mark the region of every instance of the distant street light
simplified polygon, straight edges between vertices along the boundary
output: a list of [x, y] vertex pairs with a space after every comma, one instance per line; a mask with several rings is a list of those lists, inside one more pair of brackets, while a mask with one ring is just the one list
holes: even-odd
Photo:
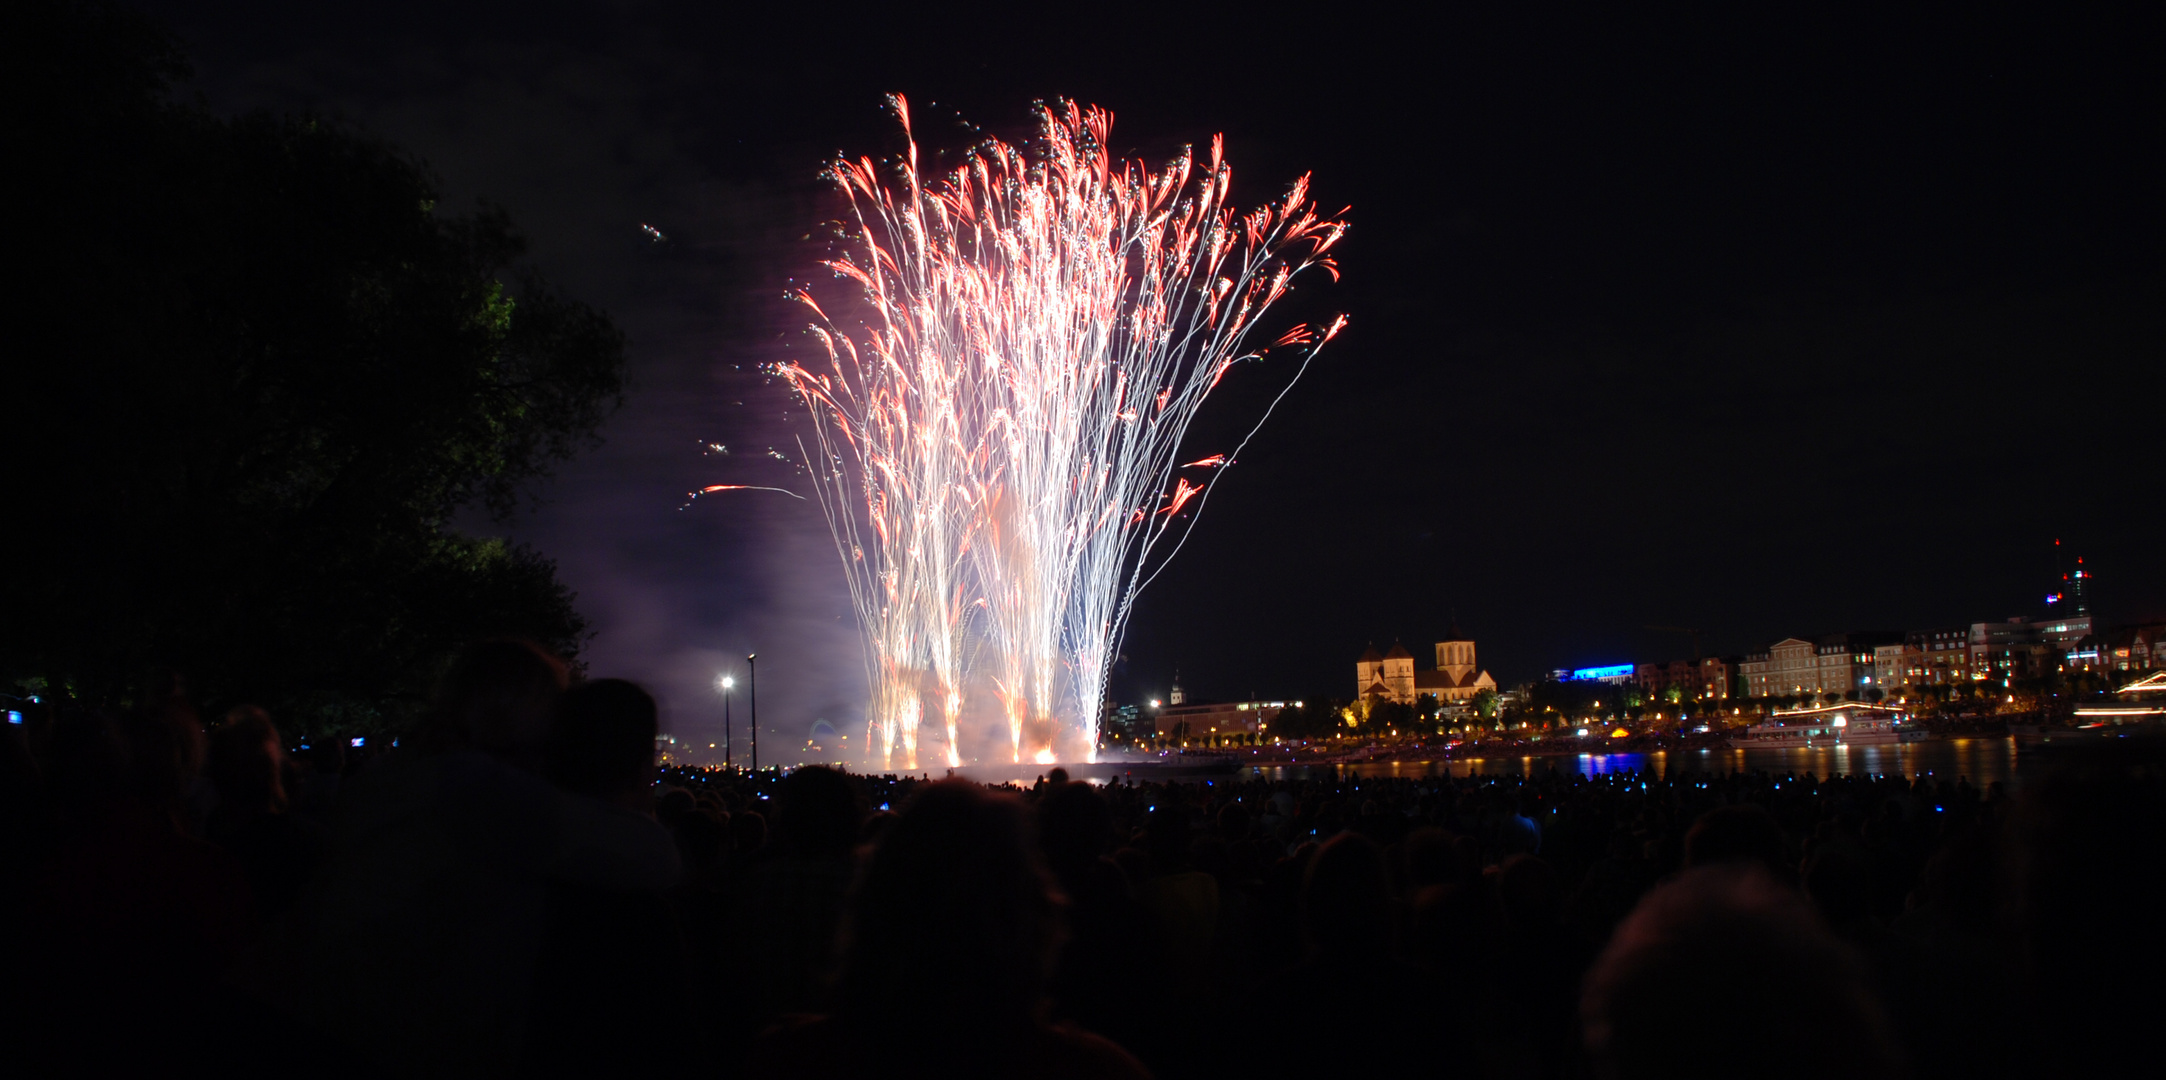
[[725, 703], [725, 735], [723, 747], [725, 751], [725, 769], [731, 768], [732, 763], [730, 700], [730, 692], [734, 685], [734, 678], [728, 675], [722, 675], [718, 682], [723, 692]]

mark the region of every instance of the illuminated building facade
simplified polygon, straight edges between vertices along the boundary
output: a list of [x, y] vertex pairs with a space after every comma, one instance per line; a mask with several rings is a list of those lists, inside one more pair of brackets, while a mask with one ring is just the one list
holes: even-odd
[[1595, 682], [1611, 685], [1624, 685], [1633, 682], [1637, 673], [1637, 665], [1629, 664], [1612, 665], [1575, 669], [1558, 669], [1552, 672], [1551, 678], [1559, 682]]
[[1944, 627], [1910, 632], [1905, 636], [1902, 671], [1899, 685], [1920, 686], [1952, 685], [1970, 681], [1969, 627]]
[[1380, 654], [1371, 646], [1357, 662], [1357, 698], [1378, 698], [1412, 705], [1415, 698], [1415, 664], [1412, 654], [1396, 641], [1388, 653]]
[[1155, 726], [1146, 722], [1142, 709], [1136, 705], [1115, 706], [1111, 701], [1104, 704], [1100, 727], [1101, 737], [1107, 741], [1120, 742], [1136, 742], [1155, 733]]
[[1701, 696], [1703, 675], [1701, 663], [1679, 660], [1667, 662], [1635, 665], [1634, 680], [1651, 694], [1659, 696], [1674, 687], [1680, 690], [1686, 698], [1696, 699]]
[[1816, 648], [1813, 642], [1793, 637], [1776, 642], [1765, 651], [1748, 655], [1742, 665], [1749, 693], [1753, 697], [1767, 697], [1817, 691], [1819, 672]]
[[1451, 638], [1435, 644], [1437, 668], [1432, 671], [1416, 673], [1416, 698], [1423, 694], [1431, 695], [1447, 705], [1469, 701], [1479, 690], [1496, 690], [1495, 680], [1485, 671], [1481, 671], [1476, 661], [1475, 642], [1458, 633], [1455, 627]]
[[1877, 668], [1876, 650], [1883, 645], [1901, 646], [1903, 635], [1898, 632], [1867, 632], [1829, 635], [1816, 641], [1816, 657], [1818, 672], [1818, 693], [1859, 694], [1874, 687]]
[[[2002, 622], [1973, 623], [1969, 632], [1969, 663], [1972, 678], [2002, 680], [2047, 675], [2072, 662], [2088, 642], [2091, 661], [2099, 659], [2091, 615], [2087, 613], [2036, 621], [2017, 616]], [[2094, 666], [2087, 662], [2077, 666]]]
[[1416, 671], [1413, 655], [1397, 642], [1389, 652], [1379, 655], [1372, 646], [1357, 661], [1357, 698], [1387, 700], [1413, 706], [1421, 695], [1431, 695], [1446, 706], [1469, 701], [1481, 690], [1496, 690], [1496, 680], [1477, 664], [1475, 641], [1455, 631], [1448, 639], [1436, 643], [1436, 670]]
[[1155, 719], [1155, 732], [1159, 739], [1194, 744], [1215, 745], [1231, 742], [1252, 742], [1261, 735], [1271, 719], [1288, 706], [1300, 707], [1300, 701], [1246, 701], [1231, 703], [1204, 703], [1171, 705], [1159, 711]]
[[1875, 685], [1877, 666], [1876, 649], [1883, 645], [1901, 644], [1901, 635], [1885, 632], [1835, 634], [1811, 640], [1792, 637], [1775, 643], [1765, 652], [1748, 655], [1741, 664], [1747, 694], [1754, 697], [1861, 693]]
[[2149, 624], [2121, 628], [2104, 637], [2100, 650], [2102, 666], [2115, 671], [2142, 671], [2166, 669], [2166, 624]]
[[1742, 657], [1707, 657], [1698, 661], [1700, 680], [1700, 698], [1712, 700], [1726, 700], [1746, 693], [1742, 678]]
[[[1707, 657], [1695, 661], [1673, 660], [1668, 662], [1618, 666], [1631, 672], [1628, 679], [1604, 678], [1597, 681], [1614, 682], [1630, 682], [1643, 688], [1652, 698], [1666, 698], [1671, 690], [1678, 690], [1682, 700], [1725, 700], [1748, 693], [1741, 676], [1744, 657], [1728, 657]], [[1585, 675], [1573, 672], [1557, 671], [1552, 676], [1559, 681], [1586, 680]], [[1613, 669], [1582, 669], [1586, 671], [1608, 671]]]
[[1907, 684], [1909, 671], [1913, 666], [1914, 647], [1907, 639], [1903, 642], [1874, 646], [1872, 685], [1886, 692], [1892, 692]]

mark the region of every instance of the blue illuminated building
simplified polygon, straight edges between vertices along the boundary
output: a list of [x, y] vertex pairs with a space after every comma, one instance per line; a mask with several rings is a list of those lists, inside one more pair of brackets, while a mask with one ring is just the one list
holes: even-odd
[[1622, 684], [1632, 680], [1636, 666], [1628, 663], [1576, 669], [1560, 669], [1552, 673], [1554, 680], [1562, 682], [1577, 681]]

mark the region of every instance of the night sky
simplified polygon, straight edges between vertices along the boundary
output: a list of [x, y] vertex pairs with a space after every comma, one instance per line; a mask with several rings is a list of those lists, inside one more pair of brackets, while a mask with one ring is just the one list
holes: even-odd
[[[598, 451], [569, 464], [518, 521], [466, 527], [514, 535], [553, 556], [596, 628], [589, 670], [648, 683], [681, 739], [720, 731], [714, 674], [758, 650], [763, 725], [788, 743], [818, 720], [858, 728], [864, 671], [835, 553], [815, 504], [757, 492], [711, 497], [680, 511], [686, 490], [714, 482], [806, 487], [794, 464], [801, 418], [757, 367], [811, 345], [783, 289], [812, 278], [839, 201], [816, 175], [829, 154], [896, 151], [883, 93], [909, 94], [926, 151], [967, 149], [974, 129], [1024, 138], [1032, 101], [1065, 95], [1115, 110], [1115, 146], [1153, 161], [1224, 131], [1242, 206], [1266, 200], [1306, 170], [1327, 210], [1351, 204], [1343, 283], [1311, 282], [1288, 314], [1353, 320], [1224, 480], [1176, 568], [1143, 597], [1111, 692], [1117, 701], [1160, 694], [1176, 665], [1194, 697], [1350, 695], [1355, 655], [1401, 638], [1419, 655], [1456, 620], [1506, 685], [1560, 666], [1690, 656], [1692, 641], [1647, 625], [1701, 627], [1709, 653], [1844, 629], [1913, 628], [2040, 613], [2058, 538], [2095, 574], [2094, 609], [2105, 624], [2166, 617], [2161, 421], [2166, 415], [2166, 290], [2160, 185], [2166, 73], [2159, 27], [2045, 4], [1838, 19], [1816, 4], [1787, 15], [1714, 10], [1661, 22], [1515, 4], [1506, 15], [1327, 5], [1175, 17], [1160, 6], [1060, 6], [1062, 23], [1036, 25], [1013, 4], [948, 19], [905, 4], [856, 15], [836, 5], [331, 5], [149, 3], [194, 55], [198, 89], [214, 109], [317, 109], [412, 149], [441, 174], [450, 206], [501, 203], [529, 235], [538, 267], [630, 333], [633, 390]], [[1231, 378], [1199, 457], [1283, 377], [1267, 362]]]

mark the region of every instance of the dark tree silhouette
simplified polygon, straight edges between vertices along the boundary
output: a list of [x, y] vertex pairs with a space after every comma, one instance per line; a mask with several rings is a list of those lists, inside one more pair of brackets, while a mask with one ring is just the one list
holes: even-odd
[[1334, 700], [1308, 702], [1304, 705], [1287, 707], [1277, 712], [1266, 724], [1266, 734], [1270, 737], [1293, 739], [1328, 738], [1338, 733], [1341, 728], [1340, 712], [1344, 704]]
[[110, 8], [31, 2], [6, 14], [9, 70], [28, 85], [4, 121], [16, 167], [14, 361], [8, 365], [9, 570], [0, 596], [0, 679], [31, 679], [90, 700], [126, 701], [151, 665], [178, 666], [211, 701], [249, 698], [280, 710], [281, 722], [395, 724], [457, 644], [481, 635], [519, 634], [572, 654], [586, 630], [551, 562], [529, 549], [450, 532], [451, 515], [473, 505], [503, 518], [551, 467], [587, 445], [622, 393], [623, 337], [606, 315], [555, 292], [523, 260], [524, 242], [501, 210], [444, 214], [427, 168], [400, 149], [319, 117], [259, 114], [221, 119], [179, 95], [186, 70], [178, 50], [158, 28]]

